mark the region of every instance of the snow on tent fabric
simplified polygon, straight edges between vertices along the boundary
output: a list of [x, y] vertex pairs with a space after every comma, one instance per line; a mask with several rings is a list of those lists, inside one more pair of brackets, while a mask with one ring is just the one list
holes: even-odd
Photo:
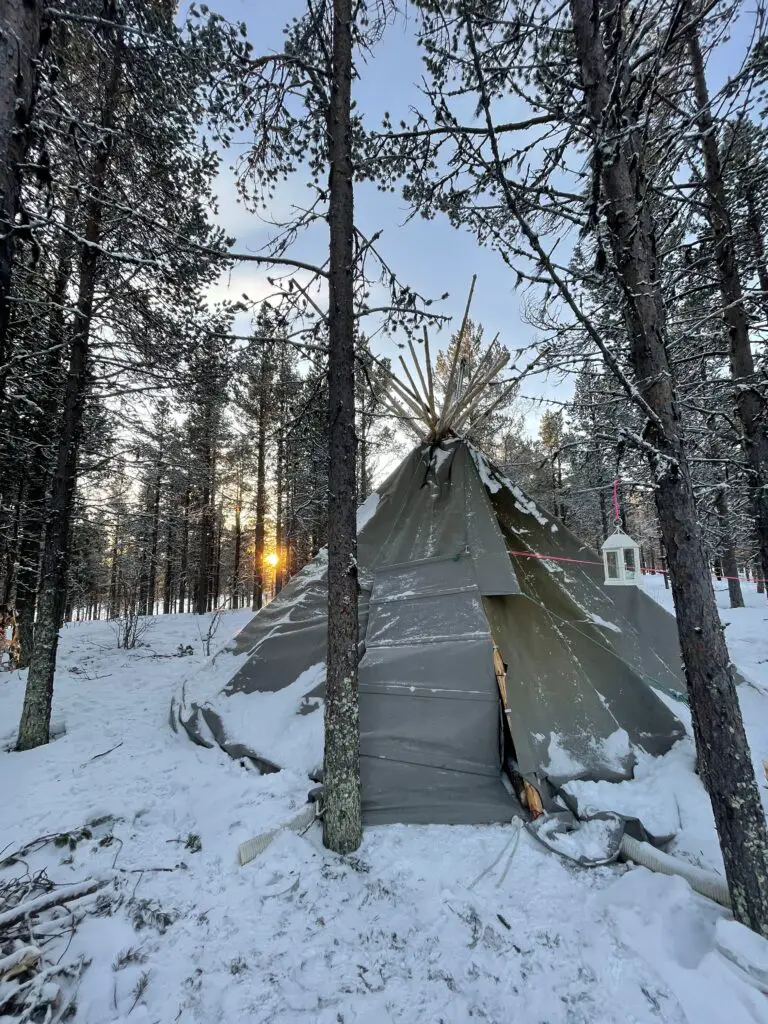
[[[618, 781], [631, 777], [637, 749], [661, 756], [684, 734], [683, 727], [654, 690], [684, 693], [675, 620], [638, 587], [604, 587], [601, 563], [561, 523], [557, 525], [465, 441], [457, 438], [416, 446], [379, 491], [377, 504], [367, 503], [359, 538], [360, 620], [359, 685], [363, 814], [365, 823], [482, 823], [508, 820], [521, 811], [503, 771], [509, 765], [541, 794], [545, 808], [558, 808], [564, 784], [575, 780]], [[194, 703], [180, 701], [178, 719], [195, 740], [201, 721], [224, 749], [260, 751], [249, 744], [246, 721], [225, 713], [231, 695], [280, 691], [326, 658], [326, 557], [323, 551], [250, 622], [232, 645], [240, 667], [224, 689]], [[493, 655], [496, 646], [506, 666], [507, 727], [503, 725]], [[322, 678], [296, 710], [319, 715]], [[567, 560], [555, 565], [539, 558], [516, 557], [509, 552], [541, 552]]]

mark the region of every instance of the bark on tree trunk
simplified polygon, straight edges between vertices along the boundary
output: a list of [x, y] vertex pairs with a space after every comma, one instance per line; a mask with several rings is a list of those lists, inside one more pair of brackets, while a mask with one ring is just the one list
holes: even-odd
[[34, 633], [34, 622], [39, 570], [40, 553], [44, 524], [44, 509], [48, 476], [45, 464], [47, 452], [41, 446], [34, 451], [30, 467], [30, 479], [25, 502], [25, 512], [19, 548], [15, 607], [17, 622], [19, 646], [18, 668], [27, 668], [30, 662]]
[[281, 426], [278, 436], [276, 466], [276, 547], [279, 558], [275, 580], [275, 594], [279, 593], [283, 585], [289, 565], [289, 554], [286, 542], [286, 533], [284, 523], [285, 519], [284, 472], [284, 448], [283, 431]]
[[608, 538], [610, 530], [609, 528], [608, 515], [606, 496], [603, 490], [599, 490], [598, 496], [602, 536], [599, 542], [596, 546], [599, 551], [602, 543]]
[[6, 536], [5, 541], [6, 545], [3, 596], [3, 603], [8, 605], [12, 604], [12, 597], [16, 584], [17, 569], [19, 561], [19, 551], [20, 531], [22, 519], [22, 511], [25, 501], [26, 483], [22, 477], [17, 490], [11, 537]]
[[111, 553], [110, 577], [108, 611], [108, 619], [111, 620], [118, 617], [119, 613], [118, 586], [119, 576], [119, 564], [120, 522], [120, 514], [118, 510], [115, 525], [115, 529]]
[[357, 502], [361, 505], [368, 496], [370, 491], [369, 474], [369, 440], [370, 418], [366, 411], [366, 390], [364, 388], [361, 401], [360, 432], [358, 438], [359, 471]]
[[353, 173], [351, 151], [352, 0], [334, 0], [331, 98], [328, 121], [330, 156], [329, 211], [330, 245], [329, 256], [329, 455], [328, 550], [328, 648], [325, 717], [324, 792], [323, 840], [326, 847], [340, 854], [357, 850], [362, 838], [359, 755], [359, 717], [357, 683], [358, 639], [356, 504], [356, 457], [354, 387]]
[[727, 577], [730, 603], [730, 608], [744, 608], [744, 602], [739, 575], [737, 558], [733, 543], [733, 532], [730, 519], [730, 511], [726, 488], [728, 484], [724, 484], [718, 489], [715, 500], [715, 505], [718, 521], [720, 548], [723, 573]]
[[759, 544], [763, 575], [768, 577], [768, 426], [765, 421], [765, 402], [756, 378], [747, 318], [715, 125], [712, 117], [703, 59], [696, 27], [687, 32], [687, 44], [697, 108], [696, 120], [699, 133], [699, 144], [703, 155], [707, 196], [706, 212], [715, 243], [714, 254], [719, 274], [724, 319], [728, 332], [730, 369], [735, 391], [735, 403], [742, 429], [751, 502]]
[[210, 560], [212, 537], [212, 530], [210, 500], [210, 495], [207, 488], [203, 491], [200, 515], [200, 541], [195, 592], [194, 609], [196, 614], [205, 614], [208, 607], [208, 599], [210, 580]]
[[188, 482], [185, 491], [182, 527], [182, 544], [180, 560], [178, 596], [178, 611], [183, 614], [185, 610], [185, 603], [187, 595], [188, 562], [189, 546], [189, 517], [191, 494], [191, 489]]
[[200, 545], [195, 597], [195, 614], [205, 614], [208, 609], [208, 602], [211, 586], [211, 575], [213, 559], [214, 529], [212, 501], [213, 497], [211, 488], [212, 468], [213, 459], [210, 446], [206, 441], [205, 470], [205, 479], [201, 499], [200, 532]]
[[266, 494], [266, 460], [267, 414], [268, 405], [267, 386], [269, 370], [268, 357], [265, 349], [262, 353], [259, 393], [259, 412], [257, 452], [256, 519], [254, 535], [254, 577], [252, 610], [257, 611], [263, 606], [264, 578]]
[[223, 506], [221, 500], [216, 515], [216, 523], [215, 534], [216, 538], [215, 555], [215, 569], [214, 569], [212, 590], [209, 611], [213, 610], [219, 607], [221, 576], [221, 563], [223, 536]]
[[760, 303], [764, 317], [768, 320], [768, 264], [763, 237], [763, 228], [762, 219], [757, 207], [754, 191], [751, 180], [746, 180], [743, 185], [747, 208], [747, 224], [749, 241], [754, 255], [756, 271], [760, 288]]
[[101, 238], [104, 194], [112, 149], [114, 124], [121, 65], [122, 36], [118, 34], [112, 55], [102, 117], [102, 136], [94, 159], [86, 208], [85, 242], [80, 253], [78, 296], [73, 319], [69, 364], [58, 433], [58, 445], [48, 505], [47, 527], [43, 549], [37, 621], [17, 744], [17, 750], [25, 750], [48, 742], [59, 631], [67, 605], [66, 584], [70, 550], [71, 516], [75, 492], [78, 452], [87, 385], [90, 331], [94, 297], [99, 268], [99, 243]]
[[44, 3], [40, 0], [4, 0], [2, 7], [2, 25], [0, 29], [0, 406], [4, 400], [7, 369], [10, 353], [8, 332], [10, 317], [10, 300], [13, 258], [13, 231], [20, 204], [22, 168], [29, 144], [29, 127], [34, 107], [37, 81], [36, 63], [40, 54]]
[[151, 532], [150, 538], [149, 561], [147, 579], [147, 597], [145, 614], [154, 615], [157, 585], [157, 567], [159, 542], [160, 508], [163, 469], [162, 464], [162, 447], [157, 462], [155, 477], [153, 482]]
[[[20, 653], [17, 667], [27, 668], [31, 658], [34, 633], [34, 621], [39, 579], [40, 557], [45, 517], [45, 502], [51, 469], [52, 453], [51, 425], [56, 421], [60, 395], [59, 387], [65, 337], [64, 309], [72, 274], [73, 244], [66, 236], [62, 241], [56, 273], [50, 295], [51, 309], [48, 333], [48, 353], [45, 359], [43, 375], [48, 384], [48, 393], [31, 437], [33, 453], [29, 463], [26, 506], [19, 553], [19, 567], [17, 577], [16, 608]], [[65, 211], [64, 224], [71, 229], [74, 219], [73, 202], [69, 202]]]
[[576, 48], [599, 164], [604, 209], [618, 279], [623, 291], [631, 358], [640, 393], [651, 410], [644, 435], [657, 451], [651, 458], [658, 515], [669, 567], [698, 755], [714, 812], [735, 918], [757, 931], [768, 935], [768, 834], [742, 721], [733, 675], [711, 584], [708, 561], [697, 520], [694, 494], [666, 344], [665, 312], [658, 280], [654, 227], [647, 202], [637, 202], [645, 193], [638, 140], [628, 133], [619, 104], [611, 102], [618, 69], [609, 66], [603, 42], [599, 0], [570, 0]]
[[170, 509], [168, 512], [168, 521], [166, 525], [165, 550], [164, 568], [163, 575], [163, 615], [170, 614], [172, 606], [173, 588], [173, 545], [174, 539], [172, 515]]
[[240, 569], [242, 537], [241, 518], [242, 486], [238, 482], [238, 487], [235, 508], [235, 526], [233, 571], [231, 597], [233, 610], [237, 610], [239, 606], [240, 582]]

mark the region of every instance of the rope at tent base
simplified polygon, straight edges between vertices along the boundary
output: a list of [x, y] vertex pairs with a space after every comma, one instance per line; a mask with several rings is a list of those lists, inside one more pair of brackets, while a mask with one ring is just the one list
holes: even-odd
[[732, 907], [728, 887], [724, 879], [715, 874], [696, 867], [669, 855], [645, 842], [639, 841], [625, 834], [622, 838], [619, 853], [621, 859], [628, 860], [662, 874], [681, 877], [687, 881], [695, 891], [729, 909]]
[[510, 849], [510, 854], [502, 874], [496, 885], [500, 887], [503, 884], [510, 867], [518, 846], [522, 824], [521, 820], [516, 817], [513, 821], [514, 833], [510, 840], [503, 847], [494, 861], [483, 870], [468, 887], [470, 891], [497, 866], [506, 852]]

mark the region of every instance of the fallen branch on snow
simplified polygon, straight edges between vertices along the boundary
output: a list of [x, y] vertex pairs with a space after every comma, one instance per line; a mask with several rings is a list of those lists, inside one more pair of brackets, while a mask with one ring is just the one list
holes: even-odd
[[8, 980], [36, 966], [42, 954], [40, 950], [35, 946], [28, 945], [16, 950], [7, 956], [0, 958], [0, 981]]
[[0, 929], [22, 920], [29, 915], [39, 913], [52, 907], [63, 904], [90, 894], [107, 885], [113, 879], [110, 877], [98, 879], [92, 879], [70, 886], [65, 889], [57, 889], [33, 899], [20, 904], [0, 915]]

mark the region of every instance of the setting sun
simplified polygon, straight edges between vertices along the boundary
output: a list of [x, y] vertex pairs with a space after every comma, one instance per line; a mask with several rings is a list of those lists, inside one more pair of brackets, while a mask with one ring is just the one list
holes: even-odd
[[265, 556], [265, 563], [271, 567], [276, 567], [279, 562], [279, 557], [277, 553], [273, 552]]

